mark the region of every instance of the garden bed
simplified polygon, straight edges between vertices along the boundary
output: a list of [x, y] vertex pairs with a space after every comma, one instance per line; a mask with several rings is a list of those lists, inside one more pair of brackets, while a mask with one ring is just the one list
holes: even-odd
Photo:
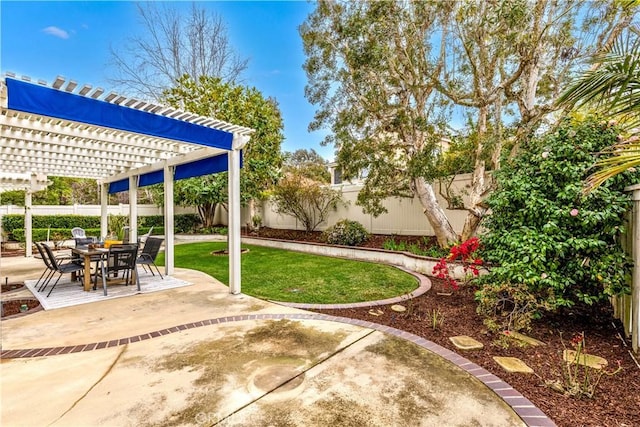
[[17, 291], [25, 288], [25, 286], [24, 282], [17, 282], [13, 283], [2, 283], [1, 288], [1, 293], [4, 294], [11, 292]]
[[34, 298], [24, 298], [22, 299], [16, 299], [4, 300], [1, 302], [2, 306], [2, 314], [1, 318], [4, 320], [19, 317], [39, 311], [43, 309], [39, 301]]
[[[366, 248], [383, 249], [385, 242], [393, 240], [397, 246], [408, 248], [412, 246], [427, 251], [435, 246], [435, 237], [427, 236], [393, 235], [388, 235], [372, 234], [368, 240], [357, 246]], [[242, 234], [248, 237], [268, 238], [315, 243], [324, 243], [323, 233], [319, 231], [308, 232], [303, 230], [293, 230], [266, 228], [259, 229], [261, 230]]]
[[[537, 321], [529, 335], [547, 344], [539, 347], [521, 347], [515, 341], [505, 348], [497, 336], [489, 333], [476, 312], [473, 288], [463, 288], [448, 295], [440, 295], [452, 291], [440, 281], [432, 278], [433, 288], [422, 296], [406, 301], [407, 312], [401, 313], [395, 312], [388, 306], [375, 307], [383, 313], [377, 316], [370, 313], [370, 308], [331, 310], [314, 310], [325, 314], [360, 319], [397, 328], [418, 335], [459, 353], [505, 380], [530, 400], [556, 422], [558, 426], [640, 426], [640, 370], [629, 351], [631, 346], [629, 340], [623, 340], [619, 335], [622, 330], [620, 323], [613, 319], [610, 306], [604, 304], [594, 313], [577, 310], [567, 310]], [[544, 381], [561, 380], [562, 356], [565, 346], [570, 347], [569, 342], [576, 334], [584, 333], [587, 352], [603, 357], [609, 362], [608, 369], [613, 371], [620, 360], [623, 370], [615, 375], [602, 377], [593, 399], [569, 397], [552, 390]], [[322, 242], [321, 232], [307, 233], [303, 231], [261, 229], [259, 233], [248, 236], [316, 243]], [[510, 374], [500, 368], [494, 360], [493, 356], [509, 356], [519, 358], [534, 370], [535, 374]], [[485, 347], [480, 351], [464, 352], [455, 349], [448, 337], [468, 335], [483, 343]], [[365, 247], [381, 249], [385, 241], [393, 237], [396, 242], [418, 243], [428, 241], [419, 236], [390, 236], [378, 235], [368, 241]], [[434, 315], [439, 326], [433, 329]]]

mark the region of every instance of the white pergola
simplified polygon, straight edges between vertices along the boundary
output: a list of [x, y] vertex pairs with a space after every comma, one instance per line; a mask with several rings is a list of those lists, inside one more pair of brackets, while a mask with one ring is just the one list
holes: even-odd
[[241, 289], [240, 258], [240, 183], [241, 152], [254, 130], [179, 110], [118, 95], [112, 92], [105, 95], [102, 88], [94, 88], [58, 77], [51, 85], [8, 73], [0, 82], [0, 184], [0, 190], [23, 189], [27, 191], [25, 218], [26, 256], [32, 256], [31, 194], [46, 185], [46, 176], [58, 176], [96, 179], [101, 186], [101, 235], [107, 235], [107, 194], [129, 190], [130, 239], [137, 239], [137, 188], [164, 182], [165, 254], [165, 270], [168, 275], [174, 271], [174, 221], [173, 186], [174, 180], [207, 174], [228, 171], [229, 213], [229, 286], [231, 294], [239, 293]]

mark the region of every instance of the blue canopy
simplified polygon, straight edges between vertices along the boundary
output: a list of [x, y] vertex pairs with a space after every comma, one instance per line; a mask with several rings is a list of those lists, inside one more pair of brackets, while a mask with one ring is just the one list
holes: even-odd
[[[206, 158], [176, 166], [174, 176], [174, 180], [179, 180], [227, 171], [228, 167], [228, 154], [222, 154], [222, 155]], [[159, 170], [140, 175], [138, 185], [138, 187], [142, 187], [160, 183], [164, 181], [164, 170]], [[112, 194], [129, 190], [129, 178], [109, 183], [109, 194]], [[243, 163], [241, 160], [241, 168]]]
[[7, 77], [8, 103], [9, 109], [47, 116], [60, 118], [72, 121], [175, 140], [227, 150], [232, 149], [233, 134], [228, 132], [196, 124], [119, 105], [13, 79]]

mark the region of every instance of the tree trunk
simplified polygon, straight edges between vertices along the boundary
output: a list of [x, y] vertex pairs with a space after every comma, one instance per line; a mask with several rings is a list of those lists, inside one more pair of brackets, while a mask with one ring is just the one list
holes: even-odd
[[435, 192], [431, 184], [427, 183], [423, 178], [415, 178], [413, 182], [415, 187], [416, 194], [420, 202], [423, 207], [423, 211], [427, 218], [435, 233], [438, 244], [441, 248], [445, 248], [458, 241], [458, 236], [451, 225], [443, 210], [438, 203]]
[[463, 228], [460, 240], [465, 241], [472, 237], [475, 233], [486, 210], [483, 206], [483, 200], [488, 189], [486, 185], [485, 178], [486, 165], [484, 160], [482, 160], [482, 154], [484, 147], [484, 141], [487, 131], [487, 121], [489, 110], [488, 106], [483, 106], [479, 108], [478, 123], [478, 141], [476, 146], [475, 161], [475, 166], [472, 179], [472, 186], [470, 196], [470, 207], [467, 208], [468, 212]]
[[472, 188], [470, 194], [470, 206], [468, 209], [468, 214], [466, 217], [461, 236], [461, 241], [465, 241], [472, 237], [476, 232], [481, 220], [487, 209], [483, 206], [483, 202], [487, 188], [485, 180], [485, 166], [484, 162], [480, 162], [481, 164], [475, 167], [472, 180]]
[[255, 231], [257, 227], [258, 228], [259, 228], [259, 224], [254, 224], [253, 220], [256, 215], [256, 206], [255, 201], [252, 197], [248, 202], [248, 207], [249, 215], [247, 225], [250, 230]]

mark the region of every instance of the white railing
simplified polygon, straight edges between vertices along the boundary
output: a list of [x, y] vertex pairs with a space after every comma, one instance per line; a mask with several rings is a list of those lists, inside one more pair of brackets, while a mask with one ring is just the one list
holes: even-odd
[[[75, 205], [67, 206], [57, 205], [33, 205], [31, 208], [32, 215], [71, 215], [100, 216], [101, 212], [101, 205]], [[142, 216], [163, 215], [163, 209], [155, 205], [137, 205], [137, 210], [138, 216]], [[0, 207], [0, 216], [12, 214], [25, 214], [25, 206], [9, 205], [4, 205]], [[129, 204], [108, 205], [108, 214], [115, 215], [129, 215]], [[196, 213], [194, 208], [175, 207], [175, 214]]]

